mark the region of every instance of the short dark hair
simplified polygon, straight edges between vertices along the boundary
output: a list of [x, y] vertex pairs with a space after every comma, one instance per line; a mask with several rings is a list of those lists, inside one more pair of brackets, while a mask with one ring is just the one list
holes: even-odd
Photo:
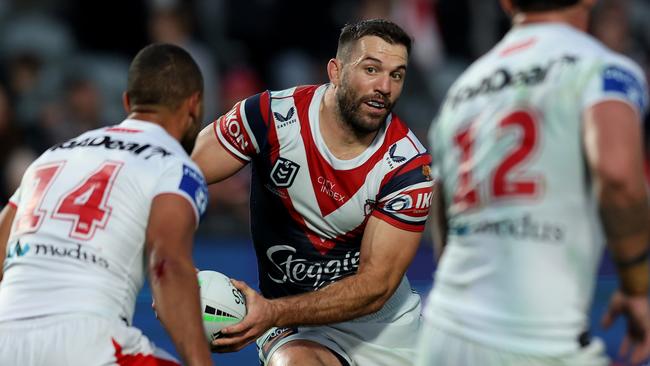
[[532, 12], [547, 11], [559, 9], [577, 4], [581, 0], [512, 0], [513, 6], [520, 11], [525, 12]]
[[405, 46], [408, 54], [410, 53], [412, 41], [411, 37], [400, 27], [396, 24], [390, 21], [383, 19], [370, 19], [351, 24], [346, 24], [342, 29], [339, 37], [337, 53], [337, 57], [343, 57], [348, 51], [351, 44], [363, 37], [368, 36], [376, 36], [381, 38], [390, 44], [400, 44]]
[[165, 106], [175, 110], [182, 101], [197, 92], [203, 92], [203, 77], [197, 64], [187, 51], [175, 45], [159, 43], [154, 43], [140, 50], [131, 63], [128, 74], [127, 94], [132, 105], [148, 105]]

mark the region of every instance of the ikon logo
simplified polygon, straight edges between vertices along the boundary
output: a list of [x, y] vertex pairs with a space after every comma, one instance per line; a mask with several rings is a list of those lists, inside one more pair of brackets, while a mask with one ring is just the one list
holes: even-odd
[[286, 188], [291, 186], [295, 178], [300, 167], [299, 165], [287, 159], [279, 157], [271, 171], [270, 177], [275, 186], [282, 188]]

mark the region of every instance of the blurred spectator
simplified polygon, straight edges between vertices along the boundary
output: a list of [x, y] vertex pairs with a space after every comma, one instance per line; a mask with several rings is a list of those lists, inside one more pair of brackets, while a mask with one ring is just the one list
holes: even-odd
[[[210, 202], [208, 206], [208, 214], [204, 224], [198, 229], [205, 233], [217, 233], [221, 235], [244, 235], [249, 233], [249, 198], [250, 174], [249, 167], [246, 167], [231, 178], [219, 183], [209, 186], [210, 196]], [[237, 102], [266, 89], [254, 69], [243, 65], [228, 71], [224, 76], [221, 90], [223, 110], [219, 112], [219, 116], [231, 109]]]
[[7, 202], [10, 195], [8, 184], [6, 182], [6, 170], [11, 152], [20, 144], [18, 137], [19, 134], [13, 122], [13, 113], [11, 109], [11, 102], [7, 90], [4, 85], [0, 84], [0, 167], [3, 167], [0, 171], [0, 204], [3, 205]]
[[38, 156], [34, 151], [26, 147], [21, 146], [13, 150], [8, 157], [8, 161], [4, 170], [6, 191], [11, 195], [14, 193], [19, 186], [24, 173], [28, 167]]
[[[508, 28], [508, 21], [495, 0], [337, 0], [319, 3], [315, 12], [311, 2], [295, 0], [161, 0], [94, 2], [79, 0], [0, 0], [0, 74], [8, 77], [0, 87], [0, 138], [2, 198], [8, 195], [3, 175], [11, 163], [20, 171], [18, 162], [30, 154], [14, 153], [22, 146], [37, 152], [84, 129], [101, 126], [122, 119], [121, 92], [125, 89], [127, 60], [149, 40], [174, 43], [186, 48], [197, 60], [205, 78], [206, 123], [212, 121], [243, 97], [268, 89], [277, 90], [293, 85], [324, 83], [324, 66], [335, 53], [335, 40], [342, 24], [364, 18], [386, 17], [403, 26], [415, 38], [410, 67], [401, 99], [396, 110], [422, 139], [450, 84], [465, 67], [493, 45]], [[626, 54], [650, 71], [650, 0], [601, 0], [592, 27], [594, 34], [610, 47]], [[204, 226], [206, 230], [225, 230], [231, 233], [247, 232], [247, 173], [240, 179], [230, 179], [227, 186], [214, 187], [212, 208]], [[10, 101], [6, 109], [7, 94]]]
[[62, 103], [50, 106], [46, 109], [42, 119], [44, 128], [48, 131], [52, 143], [64, 141], [74, 137], [87, 130], [94, 129], [100, 127], [101, 113], [102, 106], [100, 92], [97, 87], [91, 80], [83, 78], [76, 78], [68, 81], [64, 91]]
[[149, 35], [153, 42], [171, 43], [182, 47], [188, 51], [196, 61], [204, 77], [204, 113], [207, 119], [215, 118], [219, 108], [217, 91], [219, 83], [217, 69], [216, 53], [203, 43], [193, 36], [193, 29], [192, 25], [196, 23], [189, 7], [180, 0], [151, 0], [151, 14], [149, 20]]
[[130, 59], [144, 45], [148, 43], [146, 18], [147, 14], [146, 2], [141, 0], [128, 0], [92, 1], [82, 0], [61, 0], [63, 12], [68, 23], [73, 31], [80, 46], [85, 52], [102, 52], [117, 53]]
[[237, 102], [251, 95], [258, 93], [267, 89], [262, 83], [260, 77], [256, 71], [249, 66], [241, 65], [227, 71], [223, 78], [221, 93], [222, 97], [222, 109], [219, 114], [227, 113]]

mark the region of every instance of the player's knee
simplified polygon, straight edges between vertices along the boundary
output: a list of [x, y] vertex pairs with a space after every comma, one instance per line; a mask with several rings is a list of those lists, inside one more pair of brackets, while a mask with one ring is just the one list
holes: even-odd
[[314, 342], [301, 340], [296, 340], [285, 344], [276, 350], [269, 361], [268, 366], [342, 366], [340, 362], [334, 354], [326, 347], [320, 344]]

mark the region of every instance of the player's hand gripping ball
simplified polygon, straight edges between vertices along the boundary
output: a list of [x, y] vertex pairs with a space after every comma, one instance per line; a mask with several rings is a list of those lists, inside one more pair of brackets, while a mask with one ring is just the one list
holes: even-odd
[[221, 330], [226, 327], [237, 323], [243, 319], [246, 314], [246, 308], [245, 299], [242, 293], [232, 285], [229, 278], [220, 272], [206, 270], [198, 272], [202, 315], [205, 335], [210, 342], [218, 338], [221, 334]]

